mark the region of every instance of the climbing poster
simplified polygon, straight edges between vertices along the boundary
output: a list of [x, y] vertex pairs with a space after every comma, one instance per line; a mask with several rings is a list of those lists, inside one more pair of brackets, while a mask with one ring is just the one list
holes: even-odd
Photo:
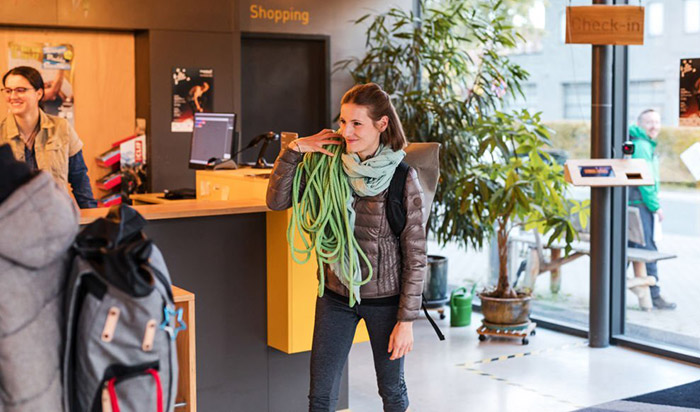
[[191, 68], [175, 67], [172, 71], [172, 111], [171, 132], [192, 132], [193, 128], [194, 113], [199, 112], [208, 113], [213, 111], [213, 89], [214, 85], [213, 80], [213, 69], [209, 68]]
[[65, 118], [74, 126], [74, 95], [73, 91], [74, 83], [74, 50], [71, 44], [55, 44], [32, 42], [20, 42], [10, 41], [8, 45], [8, 70], [22, 65], [32, 67], [40, 72], [45, 86], [45, 93], [42, 102], [46, 113]]
[[680, 100], [679, 105], [679, 126], [700, 126], [700, 58], [695, 59], [682, 59], [680, 63], [680, 80], [679, 84], [680, 88], [679, 96]]

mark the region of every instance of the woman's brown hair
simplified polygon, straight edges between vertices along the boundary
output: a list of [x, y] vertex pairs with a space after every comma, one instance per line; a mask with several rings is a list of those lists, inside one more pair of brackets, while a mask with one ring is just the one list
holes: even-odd
[[389, 121], [386, 130], [380, 134], [380, 143], [386, 146], [389, 146], [395, 151], [403, 149], [407, 144], [407, 140], [404, 133], [403, 128], [388, 94], [378, 85], [374, 83], [356, 85], [346, 92], [341, 101], [341, 104], [352, 104], [367, 107], [369, 116], [374, 122], [378, 122], [383, 116], [387, 116]]
[[[31, 67], [25, 66], [18, 66], [7, 71], [2, 78], [2, 84], [4, 88], [5, 83], [8, 76], [13, 75], [24, 77], [30, 84], [35, 90], [42, 90], [42, 100], [45, 95], [45, 85], [42, 77], [39, 71]], [[39, 107], [43, 110], [44, 108], [41, 99], [39, 102]]]

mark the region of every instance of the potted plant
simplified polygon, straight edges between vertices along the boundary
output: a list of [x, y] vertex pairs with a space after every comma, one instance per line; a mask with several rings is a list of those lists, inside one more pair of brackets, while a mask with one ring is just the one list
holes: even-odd
[[550, 241], [563, 236], [569, 243], [574, 237], [574, 227], [570, 224], [562, 169], [546, 152], [548, 131], [538, 116], [525, 111], [506, 113], [503, 100], [521, 92], [521, 83], [527, 79], [528, 73], [508, 59], [508, 51], [515, 49], [520, 35], [512, 23], [514, 9], [526, 10], [530, 2], [483, 0], [426, 0], [419, 2], [419, 13], [393, 8], [384, 13], [362, 16], [356, 24], [367, 22], [366, 54], [360, 58], [350, 58], [336, 63], [337, 70], [348, 70], [356, 83], [376, 82], [391, 94], [407, 135], [411, 141], [432, 141], [441, 143], [440, 165], [441, 175], [428, 227], [440, 243], [455, 242], [480, 249], [492, 236], [497, 235], [500, 261], [499, 281], [496, 288], [482, 293], [482, 297], [506, 300], [519, 298], [508, 281], [506, 249], [510, 230], [516, 226], [534, 227], [549, 235]]
[[493, 228], [497, 240], [499, 267], [498, 283], [495, 288], [480, 293], [481, 307], [485, 319], [489, 324], [510, 325], [527, 323], [530, 311], [530, 290], [515, 291], [508, 280], [508, 240], [511, 231], [519, 227], [528, 230], [534, 229], [548, 237], [548, 244], [559, 238], [565, 239], [567, 246], [567, 254], [576, 235], [571, 216], [581, 212], [585, 204], [568, 198], [563, 168], [546, 150], [550, 145], [547, 128], [542, 124], [538, 115], [531, 115], [526, 111], [509, 113], [497, 112], [474, 125], [473, 131], [480, 141], [477, 153], [481, 161], [471, 166], [454, 184], [455, 198], [461, 208], [473, 223]]

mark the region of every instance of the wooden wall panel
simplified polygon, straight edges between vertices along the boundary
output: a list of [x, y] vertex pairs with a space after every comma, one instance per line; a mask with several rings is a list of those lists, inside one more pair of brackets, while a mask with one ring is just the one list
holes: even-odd
[[237, 0], [208, 0], [204, 2], [185, 0], [0, 0], [0, 25], [47, 26], [65, 28], [75, 28], [125, 30], [149, 29], [221, 32], [231, 32], [234, 22]]
[[231, 0], [208, 0], [204, 2], [185, 0], [119, 0], [115, 1], [87, 0], [53, 0], [56, 2], [57, 18], [56, 24], [61, 26], [111, 28], [188, 30], [218, 32], [229, 32], [231, 28], [231, 12], [232, 4]]
[[[23, 41], [73, 44], [75, 54], [75, 73], [73, 86], [75, 99], [75, 129], [84, 143], [83, 151], [96, 198], [105, 193], [95, 189], [95, 181], [106, 174], [106, 170], [97, 166], [95, 160], [96, 155], [108, 149], [112, 142], [119, 140], [132, 134], [135, 126], [135, 91], [134, 34], [125, 32], [83, 31], [65, 30], [44, 30], [12, 28], [0, 28], [0, 72], [5, 73], [8, 69], [8, 42], [13, 41]], [[6, 101], [0, 98], [0, 112], [4, 118], [7, 112]]]
[[57, 7], [56, 0], [2, 0], [0, 3], [0, 22], [3, 24], [24, 24], [47, 25], [53, 25], [57, 20], [57, 16], [58, 12]]

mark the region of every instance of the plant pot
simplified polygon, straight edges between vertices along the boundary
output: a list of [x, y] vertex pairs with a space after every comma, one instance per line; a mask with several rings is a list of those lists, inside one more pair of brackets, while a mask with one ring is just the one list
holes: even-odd
[[511, 298], [507, 299], [490, 297], [479, 294], [481, 302], [481, 310], [485, 320], [492, 324], [510, 325], [526, 323], [529, 319], [531, 296], [523, 296], [516, 298]]
[[426, 307], [432, 308], [437, 307], [441, 307], [448, 302], [449, 299], [447, 295], [447, 265], [448, 261], [447, 257], [434, 255], [428, 255], [428, 270], [425, 279], [423, 293], [426, 301]]

